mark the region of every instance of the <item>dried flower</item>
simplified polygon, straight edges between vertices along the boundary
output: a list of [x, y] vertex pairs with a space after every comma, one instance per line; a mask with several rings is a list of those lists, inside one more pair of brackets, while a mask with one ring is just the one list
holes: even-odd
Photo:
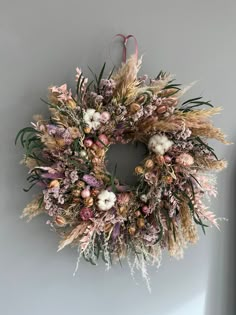
[[106, 135], [104, 134], [102, 134], [98, 136], [98, 140], [96, 141], [96, 145], [101, 148], [103, 148], [103, 147], [108, 145], [109, 143], [109, 141]]
[[108, 122], [110, 119], [110, 113], [106, 111], [105, 111], [101, 113], [100, 118], [100, 122], [104, 124]]
[[89, 148], [93, 146], [93, 142], [90, 138], [86, 138], [84, 141], [84, 143], [85, 147]]
[[84, 182], [88, 184], [89, 186], [99, 188], [101, 186], [101, 182], [97, 180], [94, 176], [85, 174], [82, 178]]
[[151, 151], [157, 154], [162, 155], [170, 149], [173, 144], [174, 143], [170, 140], [164, 135], [162, 135], [162, 136], [157, 134], [153, 136], [149, 139], [148, 147]]
[[146, 203], [148, 199], [147, 195], [143, 194], [141, 195], [140, 196], [140, 200]]
[[81, 191], [81, 196], [82, 198], [86, 198], [90, 197], [90, 189], [86, 188], [85, 189]]
[[88, 108], [84, 113], [83, 117], [84, 121], [87, 125], [88, 127], [93, 129], [96, 130], [100, 127], [100, 113], [95, 111], [96, 110], [92, 108]]
[[91, 208], [85, 207], [81, 209], [80, 212], [80, 216], [83, 221], [86, 221], [94, 217], [93, 210], [92, 212]]
[[143, 228], [145, 225], [145, 220], [142, 218], [138, 218], [137, 221], [137, 225], [139, 228]]
[[130, 226], [128, 230], [130, 235], [134, 235], [136, 231], [136, 227], [133, 225], [131, 226]]
[[176, 163], [181, 165], [184, 166], [190, 166], [194, 164], [194, 160], [192, 156], [191, 155], [186, 153], [183, 153], [179, 155], [176, 159]]
[[146, 161], [144, 165], [144, 167], [149, 169], [153, 168], [154, 164], [154, 162], [150, 159], [146, 160]]
[[116, 201], [116, 195], [112, 192], [107, 191], [109, 190], [103, 190], [98, 196], [98, 206], [100, 210], [106, 211], [112, 208], [114, 205]]
[[129, 203], [130, 199], [130, 194], [128, 193], [120, 193], [117, 197], [117, 201], [119, 205], [127, 205]]
[[90, 207], [93, 206], [94, 202], [93, 198], [91, 197], [87, 197], [89, 198], [84, 199], [84, 204], [86, 207]]
[[138, 176], [139, 175], [144, 173], [144, 169], [140, 166], [136, 166], [138, 167], [135, 167], [135, 172]]

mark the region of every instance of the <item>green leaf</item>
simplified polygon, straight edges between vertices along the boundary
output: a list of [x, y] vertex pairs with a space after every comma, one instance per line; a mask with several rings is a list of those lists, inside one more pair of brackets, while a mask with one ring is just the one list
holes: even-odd
[[99, 75], [97, 82], [97, 89], [99, 92], [99, 88], [101, 80], [103, 76], [104, 71], [106, 66], [106, 63], [104, 63]]
[[114, 66], [110, 73], [108, 77], [108, 79], [109, 81], [112, 76], [116, 67]]
[[78, 95], [79, 90], [80, 86], [80, 82], [82, 77], [83, 77], [83, 74], [82, 71], [78, 79], [76, 89], [76, 94]]

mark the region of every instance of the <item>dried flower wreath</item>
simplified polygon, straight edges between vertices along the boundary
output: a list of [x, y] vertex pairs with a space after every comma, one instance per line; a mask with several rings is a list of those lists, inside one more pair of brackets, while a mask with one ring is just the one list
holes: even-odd
[[[40, 114], [35, 116], [31, 126], [21, 130], [17, 136], [26, 152], [22, 162], [30, 169], [28, 179], [32, 187], [36, 184], [42, 187], [42, 191], [24, 210], [22, 216], [30, 219], [45, 211], [51, 219], [46, 222], [62, 237], [59, 250], [70, 244], [78, 246], [79, 256], [96, 265], [100, 253], [109, 269], [112, 262], [127, 257], [133, 274], [135, 268], [140, 269], [149, 286], [147, 265], [160, 264], [162, 250], [166, 248], [171, 256], [181, 257], [184, 248], [189, 243], [195, 243], [198, 239], [197, 225], [201, 226], [204, 233], [208, 224], [218, 226], [218, 222], [214, 214], [209, 211], [203, 200], [208, 196], [216, 196], [215, 179], [211, 171], [226, 168], [226, 161], [218, 159], [212, 148], [207, 144], [206, 139], [211, 138], [226, 143], [224, 134], [212, 125], [209, 117], [220, 112], [220, 108], [214, 108], [209, 101], [203, 101], [200, 96], [181, 103], [181, 97], [189, 88], [174, 83], [173, 76], [162, 71], [153, 79], [137, 76], [141, 63], [135, 54], [115, 72], [113, 70], [107, 78], [103, 78], [105, 68], [104, 64], [99, 75], [94, 75], [94, 81], [89, 83], [79, 68], [76, 69], [77, 91], [73, 94], [66, 84], [50, 87], [48, 101], [43, 101], [49, 106], [50, 118], [45, 120]], [[136, 167], [134, 171], [138, 177], [138, 185], [133, 188], [119, 182], [115, 173], [109, 173], [106, 166], [106, 153], [111, 144], [121, 143], [125, 144], [139, 140], [146, 145], [149, 153], [141, 164]], [[132, 36], [124, 37], [125, 41]]]

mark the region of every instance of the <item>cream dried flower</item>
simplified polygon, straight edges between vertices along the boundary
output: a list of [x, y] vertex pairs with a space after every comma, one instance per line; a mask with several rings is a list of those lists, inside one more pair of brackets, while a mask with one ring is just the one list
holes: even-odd
[[84, 113], [83, 117], [84, 121], [87, 125], [88, 127], [93, 129], [95, 130], [99, 128], [100, 126], [100, 113], [95, 111], [95, 109], [89, 108], [84, 112]]
[[116, 201], [116, 195], [112, 192], [107, 191], [109, 190], [103, 190], [98, 196], [98, 206], [100, 209], [101, 210], [106, 211], [112, 208], [114, 205]]
[[192, 156], [190, 154], [186, 153], [183, 153], [179, 155], [176, 159], [176, 163], [177, 163], [183, 166], [190, 166], [194, 164], [194, 160]]
[[170, 140], [164, 135], [159, 135], [157, 134], [153, 136], [149, 139], [148, 147], [151, 151], [157, 154], [162, 155], [170, 149], [170, 148], [173, 144], [174, 143]]

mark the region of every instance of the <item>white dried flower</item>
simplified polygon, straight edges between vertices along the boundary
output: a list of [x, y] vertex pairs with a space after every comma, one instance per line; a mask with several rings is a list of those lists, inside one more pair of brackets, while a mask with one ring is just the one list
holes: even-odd
[[164, 135], [159, 135], [157, 134], [153, 136], [149, 139], [148, 147], [151, 151], [157, 154], [162, 155], [170, 149], [170, 148], [173, 144], [174, 143], [170, 140]]
[[87, 155], [86, 151], [85, 150], [81, 150], [80, 153], [81, 158], [82, 157], [86, 157]]
[[140, 196], [140, 200], [146, 203], [148, 199], [147, 195], [143, 194]]
[[106, 211], [112, 208], [114, 205], [116, 201], [116, 195], [112, 192], [107, 191], [109, 190], [103, 190], [98, 196], [98, 206], [100, 209], [101, 210]]
[[95, 109], [89, 108], [84, 112], [84, 113], [83, 117], [84, 121], [87, 125], [88, 127], [93, 129], [95, 130], [99, 128], [100, 126], [100, 113], [95, 111]]

